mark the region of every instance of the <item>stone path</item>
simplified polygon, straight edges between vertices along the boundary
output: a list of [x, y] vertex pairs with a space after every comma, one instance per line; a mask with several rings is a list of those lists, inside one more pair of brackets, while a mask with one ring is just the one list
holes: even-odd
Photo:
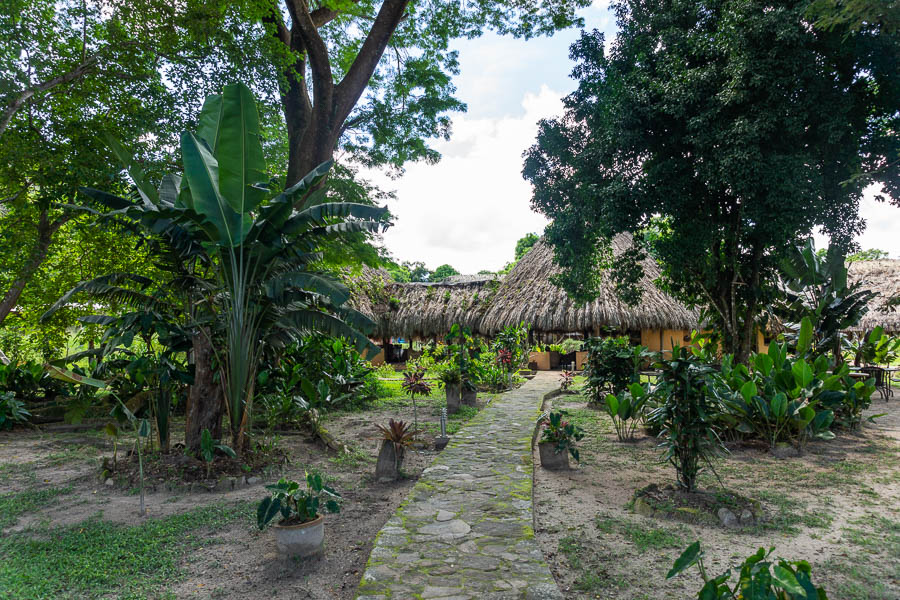
[[533, 469], [531, 444], [534, 427], [544, 395], [558, 387], [558, 374], [540, 372], [535, 378], [516, 390], [502, 394], [455, 435], [448, 446], [424, 472], [408, 497], [378, 534], [358, 591], [357, 600], [405, 599], [480, 600], [523, 599], [532, 600], [562, 600], [561, 595], [534, 539], [532, 509], [532, 483]]

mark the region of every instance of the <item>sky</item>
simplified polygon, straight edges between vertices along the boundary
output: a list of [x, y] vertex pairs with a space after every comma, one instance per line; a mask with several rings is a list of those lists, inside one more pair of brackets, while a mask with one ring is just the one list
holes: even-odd
[[[384, 234], [384, 244], [398, 261], [423, 261], [431, 270], [446, 262], [462, 273], [475, 273], [483, 269], [496, 270], [512, 260], [516, 241], [531, 231], [540, 234], [548, 221], [530, 209], [531, 187], [521, 176], [523, 152], [535, 142], [538, 120], [562, 114], [562, 98], [574, 90], [577, 83], [569, 77], [574, 64], [568, 57], [568, 49], [580, 33], [574, 29], [560, 32], [550, 38], [523, 40], [488, 33], [474, 40], [460, 40], [453, 45], [459, 52], [460, 74], [454, 78], [458, 98], [468, 105], [468, 112], [454, 114], [451, 140], [434, 140], [431, 145], [443, 155], [436, 165], [417, 163], [407, 165], [405, 174], [395, 180], [377, 171], [366, 171], [363, 175], [383, 189], [395, 191], [397, 199], [388, 203], [392, 213], [397, 216], [396, 224]], [[858, 240], [862, 248], [878, 248], [888, 251], [892, 258], [900, 258], [900, 209], [874, 201], [875, 190], [868, 190], [859, 211], [869, 225]], [[600, 0], [581, 12], [587, 29], [603, 30], [608, 41], [615, 37], [615, 18], [607, 9], [607, 0]], [[817, 246], [827, 245], [827, 239], [816, 235]]]

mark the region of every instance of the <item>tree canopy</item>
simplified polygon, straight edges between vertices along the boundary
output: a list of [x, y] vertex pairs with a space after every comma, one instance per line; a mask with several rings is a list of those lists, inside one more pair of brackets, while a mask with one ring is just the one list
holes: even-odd
[[437, 282], [441, 281], [448, 278], [448, 277], [460, 274], [455, 268], [448, 264], [442, 264], [435, 269], [431, 277], [430, 276], [430, 281]]
[[[571, 48], [579, 88], [565, 100], [565, 115], [540, 123], [537, 143], [526, 154], [524, 176], [534, 184], [533, 208], [553, 219], [545, 233], [563, 270], [556, 282], [583, 302], [598, 296], [604, 265], [621, 296], [633, 302], [639, 298], [640, 261], [650, 247], [663, 268], [663, 285], [681, 301], [706, 308], [706, 317], [722, 331], [726, 350], [742, 358], [750, 351], [763, 307], [769, 301], [778, 258], [819, 225], [839, 247], [850, 249], [862, 225], [857, 208], [865, 182], [855, 176], [865, 171], [891, 189], [892, 170], [883, 168], [896, 154], [900, 81], [896, 67], [900, 53], [896, 37], [862, 29], [855, 33], [839, 28], [829, 31], [814, 29], [804, 16], [807, 2], [789, 0], [769, 3], [722, 0], [680, 0], [672, 2], [621, 0], [614, 5], [621, 31], [608, 50], [601, 32], [586, 32]], [[622, 231], [635, 233], [635, 247], [612, 262], [610, 239]]]

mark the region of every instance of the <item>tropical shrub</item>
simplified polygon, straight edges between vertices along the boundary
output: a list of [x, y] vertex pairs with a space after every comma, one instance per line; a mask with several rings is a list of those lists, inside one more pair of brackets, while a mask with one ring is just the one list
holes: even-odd
[[540, 417], [538, 422], [541, 429], [540, 443], [550, 443], [554, 445], [554, 450], [557, 454], [568, 451], [577, 462], [580, 458], [580, 454], [575, 444], [585, 436], [583, 430], [572, 423], [563, 419], [568, 413], [564, 411], [546, 413]]
[[861, 364], [872, 365], [889, 365], [895, 362], [900, 356], [900, 337], [889, 336], [885, 334], [883, 328], [879, 326], [863, 335], [861, 339], [849, 342], [848, 345], [854, 357], [854, 362], [857, 367]]
[[212, 465], [215, 458], [216, 452], [220, 452], [232, 458], [236, 456], [234, 451], [228, 446], [213, 438], [209, 430], [204, 428], [201, 435], [200, 453], [202, 458], [206, 464], [206, 475], [209, 479]]
[[639, 381], [639, 375], [642, 365], [655, 359], [657, 355], [643, 346], [631, 346], [627, 337], [592, 338], [585, 340], [584, 347], [588, 353], [584, 374], [586, 378], [586, 387], [591, 402], [596, 404], [604, 401], [607, 391], [616, 394], [627, 389], [628, 385]]
[[617, 394], [607, 394], [604, 405], [605, 409], [612, 419], [619, 441], [634, 439], [634, 431], [643, 418], [645, 405], [652, 396], [648, 384], [631, 383], [626, 390], [622, 390]]
[[820, 355], [812, 362], [802, 357], [789, 357], [787, 344], [773, 344], [769, 346], [767, 353], [750, 355], [750, 366], [732, 364], [733, 357], [724, 356], [721, 370], [723, 386], [716, 385], [711, 388], [723, 405], [722, 422], [742, 434], [754, 435], [775, 447], [778, 443], [795, 441], [800, 447], [809, 438], [828, 439], [834, 437], [829, 428], [834, 419], [833, 410], [821, 406], [824, 392], [836, 392], [841, 399], [845, 384], [843, 378], [848, 371], [845, 364], [835, 373], [830, 372], [830, 363], [826, 355]]
[[[444, 371], [448, 373], [447, 377], [455, 376], [459, 378], [455, 383], [473, 391], [477, 389], [476, 385], [480, 378], [482, 368], [477, 360], [482, 350], [481, 344], [475, 341], [469, 329], [454, 323], [445, 339], [448, 366]], [[442, 377], [442, 381], [447, 384], [448, 380]]]
[[877, 293], [865, 289], [862, 282], [848, 283], [848, 273], [843, 252], [838, 245], [831, 245], [825, 255], [821, 257], [816, 251], [811, 237], [802, 247], [794, 247], [781, 263], [782, 276], [781, 285], [785, 300], [776, 306], [776, 310], [784, 320], [795, 323], [807, 319], [814, 325], [811, 341], [807, 349], [814, 357], [831, 352], [836, 362], [842, 361], [842, 332], [858, 324], [868, 310], [868, 305]]
[[507, 326], [495, 335], [493, 343], [493, 349], [499, 352], [504, 351], [506, 359], [502, 364], [509, 371], [513, 371], [517, 370], [527, 363], [529, 352], [528, 336], [529, 326], [522, 322], [520, 324]]
[[279, 513], [282, 517], [281, 522], [287, 524], [299, 524], [314, 520], [318, 517], [320, 508], [332, 513], [339, 513], [341, 497], [334, 489], [324, 484], [322, 476], [318, 473], [311, 473], [307, 472], [305, 477], [306, 489], [302, 490], [299, 482], [283, 478], [275, 484], [265, 487], [273, 493], [259, 503], [257, 511], [257, 525], [262, 531]]
[[[373, 373], [374, 369], [352, 346], [344, 340], [320, 334], [312, 334], [297, 340], [269, 358], [267, 366], [258, 373], [258, 393], [267, 399], [273, 396], [288, 397], [301, 396], [309, 406], [321, 410], [338, 410], [360, 406], [377, 396], [377, 380]], [[302, 385], [304, 381], [313, 383], [317, 393], [311, 394], [303, 391]], [[319, 394], [318, 389], [320, 380], [328, 387], [328, 394]], [[325, 398], [328, 402], [319, 402]], [[280, 404], [276, 398], [275, 405]]]
[[[238, 452], [243, 450], [252, 415], [259, 366], [267, 348], [279, 349], [309, 333], [320, 332], [350, 340], [359, 351], [375, 349], [360, 329], [370, 329], [372, 322], [346, 304], [351, 294], [344, 285], [320, 269], [323, 247], [349, 235], [374, 233], [386, 227], [386, 209], [349, 202], [323, 202], [323, 182], [332, 164], [325, 162], [288, 189], [276, 190], [266, 170], [255, 98], [245, 84], [226, 85], [222, 94], [209, 96], [202, 107], [197, 134], [184, 131], [179, 141], [185, 176], [165, 175], [158, 190], [152, 186], [138, 164], [116, 140], [110, 140], [111, 149], [120, 157], [137, 188], [137, 199], [125, 199], [97, 190], [83, 190], [97, 202], [114, 211], [115, 218], [140, 228], [177, 255], [202, 256], [213, 278], [196, 308], [224, 342], [212, 355], [216, 355], [233, 445]], [[220, 399], [198, 397], [196, 406], [207, 420], [218, 422], [222, 415]], [[190, 448], [200, 441], [192, 433], [185, 438]]]
[[649, 417], [660, 430], [661, 447], [664, 452], [663, 458], [675, 467], [679, 485], [687, 491], [695, 491], [697, 477], [704, 465], [711, 466], [711, 460], [725, 449], [715, 430], [715, 418], [721, 409], [711, 391], [716, 375], [715, 369], [697, 360], [687, 349], [676, 345], [672, 350], [672, 359], [656, 362], [656, 368], [660, 370], [659, 381], [656, 391], [661, 403]]
[[17, 424], [26, 423], [31, 413], [25, 409], [24, 403], [16, 398], [14, 392], [8, 391], [6, 392], [0, 392], [0, 430], [10, 429]]
[[0, 363], [0, 392], [12, 392], [14, 396], [22, 400], [31, 401], [44, 397], [53, 396], [60, 392], [63, 386], [60, 385], [46, 374], [42, 363], [34, 361], [26, 361], [24, 362], [11, 362], [7, 364]]
[[560, 375], [559, 381], [560, 383], [560, 389], [563, 391], [568, 391], [574, 383], [575, 377], [575, 372], [573, 371], [564, 370]]
[[807, 561], [768, 560], [775, 548], [770, 548], [768, 552], [761, 548], [742, 563], [737, 580], [733, 585], [729, 585], [732, 573], [730, 569], [717, 577], [709, 579], [703, 561], [703, 552], [698, 541], [692, 544], [681, 554], [665, 578], [670, 579], [696, 564], [704, 581], [704, 585], [697, 595], [698, 600], [827, 600], [827, 595], [824, 589], [815, 586], [811, 579], [811, 567]]

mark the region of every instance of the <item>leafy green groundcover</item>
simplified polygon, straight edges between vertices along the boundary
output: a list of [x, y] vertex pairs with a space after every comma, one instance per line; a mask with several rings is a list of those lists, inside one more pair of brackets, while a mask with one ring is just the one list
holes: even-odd
[[220, 529], [238, 520], [249, 522], [254, 509], [250, 503], [211, 505], [161, 519], [149, 519], [138, 525], [126, 526], [105, 521], [98, 515], [76, 525], [59, 529], [40, 529], [22, 534], [0, 538], [0, 598], [33, 599], [54, 598], [98, 598], [113, 595], [118, 598], [144, 598], [181, 575], [179, 560], [192, 549], [214, 542], [210, 538], [211, 531]]

